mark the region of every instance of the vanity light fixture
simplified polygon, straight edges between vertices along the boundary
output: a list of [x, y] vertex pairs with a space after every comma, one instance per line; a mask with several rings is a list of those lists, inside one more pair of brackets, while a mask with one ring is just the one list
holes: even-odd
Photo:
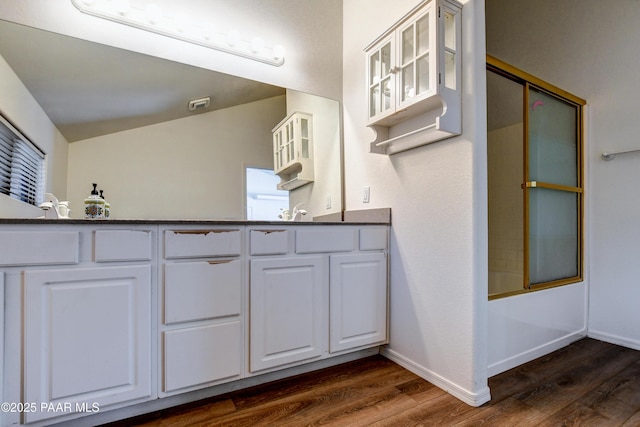
[[233, 30], [226, 34], [216, 33], [210, 25], [199, 26], [190, 24], [184, 16], [173, 18], [165, 15], [160, 7], [151, 2], [142, 8], [132, 4], [130, 0], [71, 0], [74, 6], [82, 12], [97, 17], [169, 37], [261, 62], [275, 66], [281, 66], [284, 62], [285, 51], [283, 46], [277, 45], [269, 48], [261, 38], [255, 37], [250, 40], [244, 40], [238, 31]]

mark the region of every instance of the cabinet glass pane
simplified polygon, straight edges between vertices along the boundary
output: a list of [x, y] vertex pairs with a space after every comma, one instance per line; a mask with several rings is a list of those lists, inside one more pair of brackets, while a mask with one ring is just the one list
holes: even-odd
[[417, 50], [416, 55], [420, 56], [429, 51], [429, 12], [426, 15], [418, 20], [416, 24], [417, 38]]
[[381, 79], [390, 74], [391, 66], [391, 43], [388, 43], [380, 49], [380, 73], [379, 75]]
[[415, 93], [414, 80], [414, 68], [413, 64], [410, 65], [402, 69], [402, 101], [404, 101], [415, 96], [416, 92]]
[[412, 24], [409, 28], [405, 29], [402, 33], [402, 40], [401, 53], [402, 65], [406, 64], [414, 59], [415, 55], [414, 46], [414, 27]]
[[384, 78], [390, 74], [391, 66], [391, 44], [387, 43], [380, 49], [374, 53], [369, 58], [369, 85], [374, 85], [379, 83]]
[[377, 84], [381, 78], [380, 72], [381, 68], [380, 57], [380, 50], [370, 56], [369, 63], [369, 85]]
[[578, 174], [577, 167], [578, 159], [577, 140], [578, 136], [577, 129], [577, 107], [533, 88], [529, 88], [529, 181], [538, 181], [576, 187], [578, 186]]
[[429, 70], [429, 56], [428, 54], [416, 60], [417, 74], [417, 80], [418, 94], [422, 94], [430, 90], [430, 84], [429, 79], [430, 75]]
[[304, 158], [309, 158], [309, 136], [308, 119], [301, 119], [301, 157]]
[[445, 12], [444, 17], [444, 36], [445, 48], [455, 50], [455, 46], [456, 42], [455, 37], [455, 15], [449, 12]]
[[444, 78], [444, 83], [445, 87], [455, 90], [456, 86], [456, 77], [455, 58], [455, 54], [447, 51], [445, 54], [445, 62], [444, 71], [445, 69]]
[[529, 192], [529, 283], [534, 284], [578, 276], [578, 256], [579, 252], [578, 243], [578, 217], [579, 195], [575, 193], [539, 188], [531, 188]]
[[376, 86], [371, 87], [369, 93], [369, 117], [373, 117], [380, 112], [381, 99], [380, 94], [380, 89], [379, 85], [374, 85]]
[[383, 111], [385, 111], [391, 108], [391, 78], [389, 77], [382, 82], [382, 100], [383, 104], [382, 105]]
[[287, 163], [289, 163], [294, 157], [294, 148], [293, 144], [294, 140], [294, 135], [293, 122], [291, 122], [286, 126], [287, 132]]

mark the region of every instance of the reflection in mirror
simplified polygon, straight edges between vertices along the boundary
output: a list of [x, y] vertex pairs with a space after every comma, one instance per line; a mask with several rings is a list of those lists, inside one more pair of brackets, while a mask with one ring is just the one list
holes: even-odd
[[[339, 105], [336, 101], [219, 73], [0, 20], [0, 79], [11, 73], [19, 79], [68, 143], [66, 159], [48, 163], [49, 175], [65, 183], [66, 194], [58, 197], [71, 201], [72, 218], [81, 218], [83, 201], [96, 181], [111, 205], [111, 218], [116, 219], [226, 219], [237, 220], [246, 218], [245, 171], [247, 167], [273, 169], [273, 150], [271, 130], [292, 111], [303, 111], [313, 115], [316, 181], [290, 192], [290, 207], [302, 202], [309, 213], [304, 219], [341, 211]], [[0, 100], [0, 111], [6, 113], [4, 102], [14, 108], [21, 103], [20, 89], [15, 89], [7, 99]], [[210, 97], [210, 106], [188, 111], [189, 100]], [[26, 135], [38, 135], [29, 129], [34, 123], [16, 118], [16, 124]], [[48, 144], [31, 138], [42, 148]], [[6, 216], [0, 199], [0, 216]]]

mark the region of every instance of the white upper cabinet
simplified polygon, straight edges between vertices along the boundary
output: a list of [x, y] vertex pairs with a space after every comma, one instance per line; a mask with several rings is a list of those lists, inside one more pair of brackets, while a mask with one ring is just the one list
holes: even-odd
[[278, 185], [279, 190], [291, 190], [314, 181], [313, 136], [312, 115], [300, 112], [294, 112], [277, 125], [273, 130], [274, 172], [280, 177], [281, 181]]
[[461, 27], [460, 23], [461, 5], [454, 0], [429, 0], [420, 4], [388, 30], [365, 48], [367, 59], [367, 86], [368, 124], [376, 133], [376, 138], [371, 144], [371, 153], [391, 154], [450, 137], [461, 133], [461, 106], [460, 73]]

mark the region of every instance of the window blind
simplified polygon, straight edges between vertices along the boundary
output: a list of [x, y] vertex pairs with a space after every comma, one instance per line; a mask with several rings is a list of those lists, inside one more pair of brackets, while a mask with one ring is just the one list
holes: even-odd
[[37, 206], [43, 198], [44, 154], [32, 144], [6, 120], [0, 116], [0, 193], [4, 194], [21, 201]]

